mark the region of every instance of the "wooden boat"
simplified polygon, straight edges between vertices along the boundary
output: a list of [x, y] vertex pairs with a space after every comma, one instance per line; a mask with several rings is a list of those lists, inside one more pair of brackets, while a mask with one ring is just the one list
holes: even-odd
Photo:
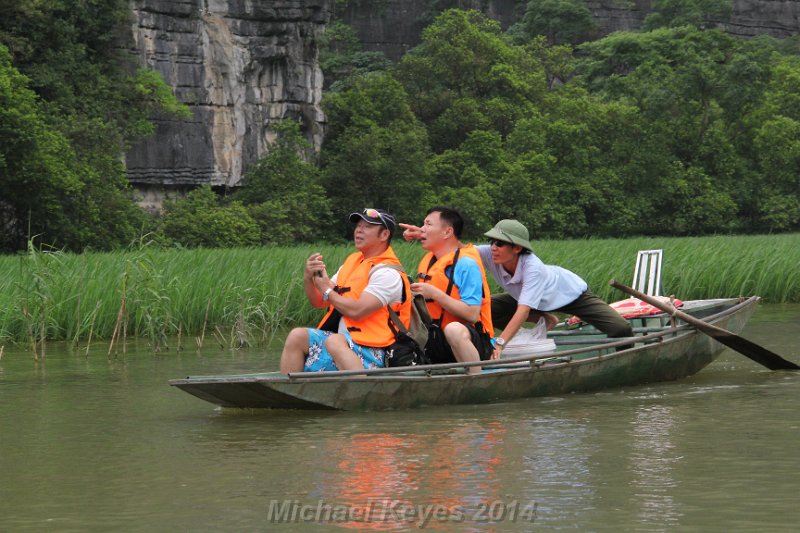
[[[556, 341], [557, 351], [547, 354], [524, 355], [490, 362], [314, 373], [264, 373], [193, 377], [171, 380], [170, 384], [202, 399], [226, 408], [257, 408], [329, 410], [383, 410], [454, 404], [475, 404], [504, 401], [521, 398], [590, 391], [681, 379], [696, 373], [712, 362], [725, 349], [723, 345], [689, 325], [663, 314], [632, 320], [636, 337], [621, 339], [609, 339], [589, 326], [572, 330], [554, 329], [548, 334]], [[756, 309], [759, 297], [744, 299], [697, 300], [684, 302], [684, 312], [738, 334]], [[465, 367], [481, 363], [483, 370], [479, 375], [466, 374]]]

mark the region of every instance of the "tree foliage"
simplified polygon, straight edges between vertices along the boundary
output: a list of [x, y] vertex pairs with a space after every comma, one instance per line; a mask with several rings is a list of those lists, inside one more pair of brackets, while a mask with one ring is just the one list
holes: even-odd
[[597, 25], [590, 11], [582, 0], [529, 0], [523, 18], [509, 29], [509, 33], [516, 42], [526, 42], [537, 36], [542, 36], [546, 38], [548, 43], [552, 45], [569, 43], [574, 44], [587, 40], [596, 31]]
[[[541, 236], [619, 236], [641, 234], [701, 234], [736, 231], [789, 231], [798, 229], [798, 86], [797, 56], [785, 51], [791, 47], [768, 38], [740, 40], [716, 30], [694, 26], [664, 27], [641, 33], [619, 32], [581, 46], [577, 57], [564, 45], [551, 46], [542, 36], [521, 38], [522, 25], [504, 34], [496, 23], [476, 11], [450, 10], [441, 14], [423, 33], [421, 44], [402, 58], [394, 71], [375, 80], [367, 93], [362, 86], [341, 92], [329, 115], [331, 130], [323, 155], [329, 194], [341, 186], [342, 198], [385, 199], [387, 193], [373, 173], [363, 171], [385, 158], [375, 149], [390, 138], [370, 129], [376, 118], [387, 116], [386, 99], [377, 97], [399, 80], [405, 92], [392, 92], [392, 110], [407, 108], [426, 133], [431, 153], [426, 158], [424, 147], [393, 161], [407, 169], [424, 161], [424, 183], [415, 183], [398, 168], [392, 168], [392, 188], [414, 190], [419, 203], [447, 203], [464, 211], [473, 236], [499, 218], [516, 217]], [[331, 181], [332, 169], [355, 180]], [[533, 5], [544, 6], [545, 2], [530, 2], [527, 23], [533, 24]], [[701, 12], [719, 15], [705, 3]], [[397, 142], [404, 130], [393, 126]], [[550, 35], [550, 42], [568, 42]], [[356, 130], [363, 142], [354, 144]]]
[[149, 119], [155, 112], [186, 116], [187, 110], [175, 100], [170, 89], [155, 72], [131, 69], [121, 56], [119, 38], [130, 14], [125, 0], [100, 1], [64, 0], [45, 2], [37, 0], [7, 0], [0, 3], [4, 15], [0, 19], [0, 88], [3, 93], [2, 129], [8, 131], [0, 145], [0, 193], [0, 224], [4, 229], [0, 249], [21, 249], [29, 235], [46, 244], [78, 250], [86, 248], [106, 249], [129, 244], [141, 231], [146, 222], [144, 212], [136, 206], [125, 176], [121, 156], [134, 140], [153, 131]]
[[416, 219], [423, 211], [419, 199], [427, 195], [428, 187], [424, 166], [429, 154], [426, 130], [412, 112], [404, 88], [387, 74], [359, 78], [350, 89], [340, 93], [329, 94], [323, 104], [330, 124], [321, 155], [324, 186], [332, 203], [334, 226], [340, 235], [345, 235], [347, 214], [368, 207], [383, 208], [402, 218]]
[[284, 244], [315, 241], [327, 236], [331, 215], [330, 202], [321, 183], [319, 168], [306, 160], [314, 157], [310, 146], [301, 135], [298, 123], [293, 121], [284, 121], [276, 126], [277, 138], [266, 155], [248, 170], [241, 189], [232, 195], [231, 200], [242, 202], [258, 225], [261, 243]]
[[233, 202], [228, 205], [221, 205], [217, 196], [207, 184], [192, 191], [184, 198], [164, 201], [163, 212], [159, 225], [159, 234], [166, 244], [175, 244], [187, 247], [232, 247], [253, 246], [260, 242], [260, 233], [258, 225], [245, 207], [240, 202]]

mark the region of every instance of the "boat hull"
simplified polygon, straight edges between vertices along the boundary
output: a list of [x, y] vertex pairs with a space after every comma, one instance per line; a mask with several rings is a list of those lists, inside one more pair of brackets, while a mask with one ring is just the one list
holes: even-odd
[[[472, 375], [461, 372], [436, 372], [413, 370], [397, 373], [341, 376], [337, 373], [291, 376], [275, 373], [200, 377], [172, 380], [170, 384], [207, 401], [224, 407], [243, 408], [367, 410], [405, 409], [425, 406], [487, 403], [531, 397], [590, 391], [681, 379], [695, 374], [712, 362], [726, 347], [690, 327], [625, 350], [588, 348], [555, 353], [555, 358], [507, 365]], [[710, 323], [737, 333], [742, 329], [756, 308], [758, 300], [755, 296], [711, 317]]]

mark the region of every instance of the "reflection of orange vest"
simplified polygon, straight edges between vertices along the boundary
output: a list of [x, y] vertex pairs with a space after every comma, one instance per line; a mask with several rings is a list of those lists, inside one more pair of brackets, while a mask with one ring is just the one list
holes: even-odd
[[[401, 265], [390, 245], [382, 254], [365, 259], [361, 252], [355, 252], [346, 259], [337, 276], [337, 284], [334, 290], [341, 295], [357, 301], [368, 284], [370, 271], [375, 265], [383, 263]], [[357, 344], [372, 347], [387, 347], [396, 341], [390, 325], [390, 317], [387, 307], [384, 306], [371, 314], [359, 319], [342, 316], [348, 331]], [[391, 305], [392, 309], [398, 314], [403, 324], [408, 328], [410, 320], [411, 297], [409, 283], [403, 283], [404, 298], [402, 303]], [[335, 308], [331, 305], [317, 328], [322, 328], [325, 323], [332, 315]]]
[[[419, 265], [419, 281], [429, 283], [446, 292], [451, 279], [445, 274], [445, 269], [454, 264], [455, 251], [445, 255], [431, 264], [433, 257], [432, 251], [425, 255]], [[460, 257], [468, 257], [474, 260], [481, 272], [483, 288], [479, 323], [483, 325], [483, 330], [491, 336], [494, 336], [491, 314], [491, 301], [490, 292], [486, 276], [479, 253], [472, 244], [460, 247]], [[465, 322], [442, 308], [437, 301], [427, 301], [428, 308], [431, 316], [435, 321], [441, 317], [440, 327], [444, 328], [449, 322]], [[458, 288], [453, 284], [449, 295], [456, 299], [460, 299]], [[454, 274], [451, 269], [450, 276]]]

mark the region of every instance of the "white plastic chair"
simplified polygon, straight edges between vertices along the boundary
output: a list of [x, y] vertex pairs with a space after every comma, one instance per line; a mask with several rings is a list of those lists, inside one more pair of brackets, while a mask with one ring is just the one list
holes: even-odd
[[633, 280], [633, 287], [638, 290], [650, 296], [660, 296], [662, 291], [661, 280], [661, 272], [663, 249], [656, 250], [644, 250], [638, 252]]

